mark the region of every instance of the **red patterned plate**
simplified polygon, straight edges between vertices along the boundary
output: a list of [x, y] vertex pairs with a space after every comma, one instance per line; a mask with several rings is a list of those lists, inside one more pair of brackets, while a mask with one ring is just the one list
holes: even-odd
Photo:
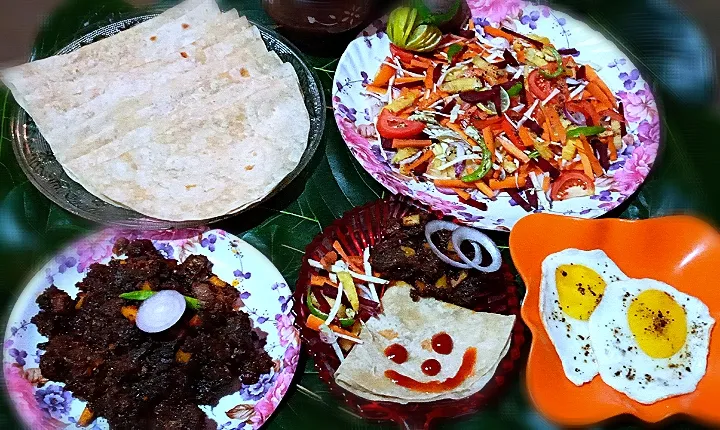
[[347, 391], [337, 385], [333, 376], [340, 363], [331, 346], [321, 341], [317, 332], [304, 325], [310, 312], [305, 303], [311, 275], [315, 270], [308, 265], [308, 258], [319, 260], [332, 249], [333, 241], [338, 240], [349, 254], [360, 255], [365, 247], [372, 246], [382, 238], [382, 233], [391, 219], [401, 217], [418, 210], [418, 206], [403, 197], [389, 197], [352, 210], [328, 227], [307, 247], [294, 295], [294, 310], [303, 341], [312, 355], [320, 377], [335, 395], [342, 397], [347, 404], [365, 418], [375, 420], [390, 420], [410, 428], [428, 428], [431, 421], [437, 418], [461, 416], [478, 411], [494, 398], [514, 375], [525, 339], [524, 327], [519, 316], [519, 297], [514, 277], [507, 264], [503, 265], [506, 283], [486, 292], [487, 303], [475, 310], [518, 316], [513, 330], [510, 349], [497, 368], [494, 378], [479, 392], [465, 399], [405, 404], [369, 401]]

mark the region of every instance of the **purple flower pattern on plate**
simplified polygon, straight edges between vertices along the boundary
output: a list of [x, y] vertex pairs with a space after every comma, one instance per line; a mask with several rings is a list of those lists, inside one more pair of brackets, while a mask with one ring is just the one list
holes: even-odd
[[[648, 175], [658, 151], [660, 136], [659, 116], [656, 103], [649, 86], [629, 59], [610, 42], [586, 25], [565, 14], [543, 6], [536, 6], [522, 0], [468, 0], [476, 27], [487, 25], [504, 26], [549, 37], [558, 46], [582, 49], [576, 61], [595, 65], [598, 73], [623, 103], [628, 134], [618, 152], [618, 159], [612, 163], [606, 176], [596, 181], [597, 196], [572, 199], [555, 203], [544, 211], [588, 218], [603, 215], [633, 194]], [[392, 193], [400, 193], [476, 227], [506, 231], [527, 213], [514, 204], [507, 194], [502, 193], [494, 200], [487, 199], [478, 193], [473, 195], [488, 205], [488, 211], [481, 211], [458, 200], [457, 196], [442, 193], [432, 183], [405, 177], [389, 164], [388, 158], [377, 139], [365, 132], [382, 103], [375, 98], [363, 95], [363, 87], [353, 82], [362, 82], [364, 75], [372, 76], [388, 53], [388, 39], [374, 36], [378, 26], [370, 26], [358, 41], [351, 43], [337, 68], [335, 79], [337, 88], [332, 97], [336, 121], [351, 152], [365, 170]]]
[[35, 391], [35, 397], [40, 408], [53, 418], [56, 419], [60, 419], [69, 411], [72, 400], [72, 395], [69, 391], [65, 391], [63, 387], [55, 384], [49, 384]]
[[[82, 277], [85, 270], [94, 262], [106, 263], [112, 256], [112, 246], [118, 237], [142, 237], [152, 240], [156, 248], [164, 255], [182, 260], [190, 254], [204, 254], [215, 264], [213, 269], [218, 276], [241, 288], [239, 306], [246, 306], [256, 329], [267, 334], [267, 350], [275, 362], [274, 369], [256, 384], [224, 398], [217, 407], [203, 410], [216, 422], [223, 423], [220, 427], [246, 430], [258, 428], [268, 419], [286, 393], [297, 367], [300, 351], [300, 339], [290, 310], [292, 293], [275, 267], [261, 254], [248, 244], [221, 230], [208, 231], [200, 229], [154, 232], [109, 229], [81, 240], [60, 253], [42, 268], [26, 288], [11, 315], [3, 345], [4, 359], [4, 375], [10, 396], [20, 417], [31, 429], [54, 430], [76, 424], [83, 407], [71, 393], [52, 381], [40, 386], [41, 377], [38, 369], [41, 353], [36, 344], [47, 340], [39, 335], [29, 320], [37, 312], [36, 297], [52, 283], [72, 295], [78, 293], [75, 285]], [[108, 429], [105, 419], [98, 418], [88, 429], [93, 430]], [[263, 276], [253, 276], [244, 266], [255, 268]], [[74, 267], [78, 270], [67, 270]]]

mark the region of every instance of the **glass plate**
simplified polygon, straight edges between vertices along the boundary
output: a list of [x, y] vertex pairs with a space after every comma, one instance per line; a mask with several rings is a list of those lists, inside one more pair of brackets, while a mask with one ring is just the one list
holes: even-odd
[[[474, 310], [517, 316], [511, 335], [510, 348], [499, 364], [492, 379], [477, 393], [462, 399], [403, 404], [371, 401], [360, 397], [340, 387], [333, 378], [340, 362], [331, 346], [321, 340], [319, 334], [305, 325], [309, 312], [306, 301], [311, 275], [316, 270], [309, 267], [308, 258], [319, 260], [331, 250], [333, 242], [337, 240], [349, 254], [360, 255], [365, 247], [372, 246], [380, 239], [389, 221], [423, 209], [406, 197], [393, 196], [351, 210], [316, 237], [306, 250], [294, 295], [295, 324], [299, 327], [302, 340], [313, 359], [321, 380], [329, 386], [331, 392], [345, 401], [347, 405], [366, 419], [397, 422], [403, 428], [428, 428], [433, 419], [455, 417], [477, 412], [502, 393], [508, 382], [513, 380], [519, 367], [526, 337], [524, 326], [520, 318], [520, 299], [515, 279], [508, 267], [504, 268], [506, 274], [504, 284], [489, 287], [484, 297], [487, 301]], [[434, 212], [437, 217], [442, 218], [442, 214]]]
[[[216, 222], [243, 212], [268, 200], [294, 180], [307, 165], [319, 146], [323, 132], [326, 118], [326, 105], [320, 80], [311, 68], [306, 65], [299, 50], [283, 37], [251, 21], [258, 28], [268, 49], [275, 52], [283, 61], [291, 64], [297, 72], [306, 107], [310, 118], [310, 129], [308, 145], [297, 167], [265, 198], [241, 211], [220, 216], [212, 219], [177, 222], [151, 218], [132, 210], [111, 205], [96, 197], [76, 182], [70, 179], [56, 159], [49, 145], [39, 132], [35, 124], [26, 111], [17, 106], [11, 114], [12, 124], [13, 147], [19, 164], [32, 184], [47, 197], [55, 203], [72, 213], [92, 221], [125, 227], [146, 229], [181, 228]], [[156, 16], [158, 14], [143, 14], [122, 19], [112, 24], [87, 32], [56, 53], [65, 54], [96, 41], [113, 35]]]

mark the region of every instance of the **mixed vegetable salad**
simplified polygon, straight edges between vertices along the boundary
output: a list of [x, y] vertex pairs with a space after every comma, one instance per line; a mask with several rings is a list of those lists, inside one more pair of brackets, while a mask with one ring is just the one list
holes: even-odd
[[366, 93], [386, 103], [376, 121], [377, 131], [383, 142], [384, 155], [401, 174], [432, 182], [440, 191], [458, 195], [461, 201], [485, 210], [484, 198], [494, 199], [501, 192], [507, 192], [516, 203], [527, 211], [550, 208], [554, 201], [595, 194], [595, 180], [605, 174], [621, 148], [626, 131], [622, 105], [591, 65], [578, 65], [574, 58], [580, 54], [576, 49], [556, 49], [549, 39], [534, 35], [524, 35], [508, 28], [476, 27], [472, 21], [459, 33], [436, 37], [436, 32], [411, 19], [414, 15], [407, 11], [400, 13], [396, 10], [390, 17], [388, 28], [391, 54], [384, 60], [372, 82], [365, 87]]

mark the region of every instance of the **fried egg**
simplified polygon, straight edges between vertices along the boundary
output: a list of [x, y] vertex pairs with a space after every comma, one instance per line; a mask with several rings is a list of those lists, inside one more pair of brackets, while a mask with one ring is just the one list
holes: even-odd
[[710, 315], [707, 306], [695, 297], [685, 294], [662, 282], [650, 279], [633, 279], [611, 284], [606, 288], [603, 300], [590, 317], [590, 331], [601, 377], [606, 384], [641, 403], [650, 404], [669, 397], [692, 392], [705, 374], [709, 348], [710, 334], [715, 321]]
[[549, 256], [542, 262], [542, 276], [540, 290], [540, 308], [543, 324], [561, 361], [565, 375], [570, 381], [579, 386], [592, 380], [598, 372], [598, 368], [591, 344], [591, 337], [589, 325], [589, 319], [603, 298], [606, 286], [612, 282], [628, 278], [602, 250], [587, 251], [575, 249], [567, 249]]

